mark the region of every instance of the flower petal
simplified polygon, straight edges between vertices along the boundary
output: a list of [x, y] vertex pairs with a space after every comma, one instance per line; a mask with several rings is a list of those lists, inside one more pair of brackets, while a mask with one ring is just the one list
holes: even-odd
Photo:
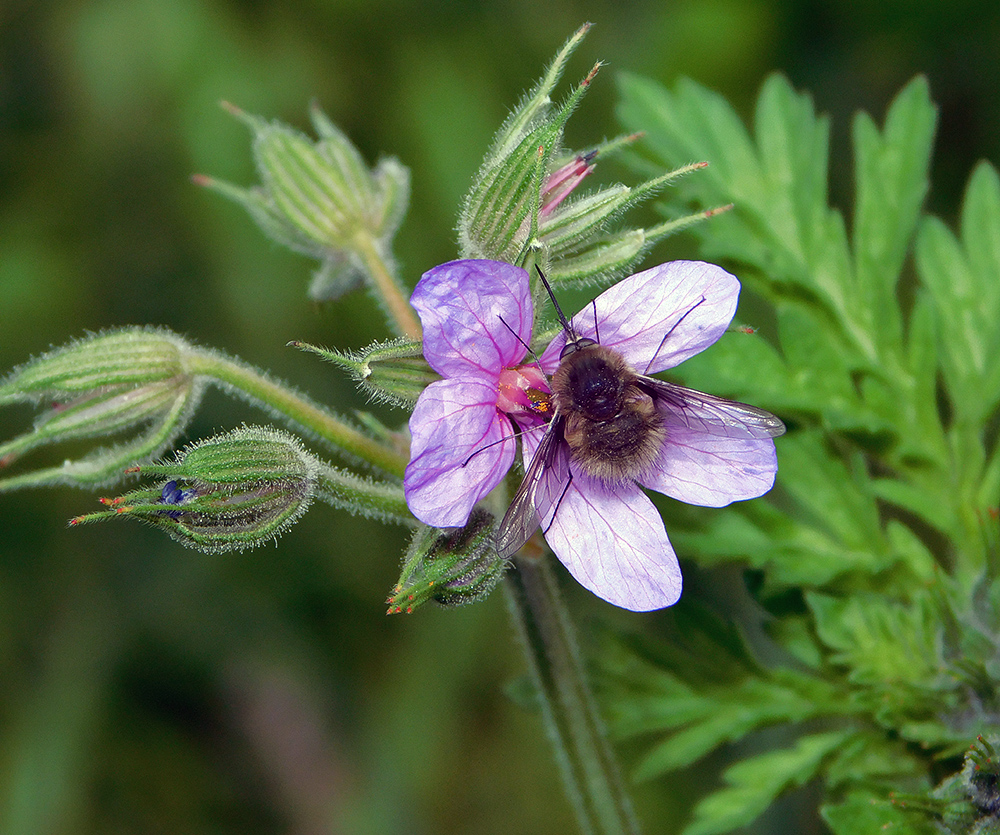
[[672, 605], [680, 598], [682, 582], [680, 568], [658, 511], [638, 486], [629, 484], [607, 487], [595, 480], [576, 473], [569, 481], [566, 448], [563, 444], [552, 465], [543, 476], [536, 494], [536, 503], [546, 541], [573, 576], [584, 586], [604, 600], [633, 611], [648, 611]]
[[[713, 344], [727, 328], [735, 312], [740, 286], [736, 278], [718, 266], [704, 262], [676, 261], [657, 266], [624, 279], [607, 290], [573, 317], [571, 324], [579, 335], [597, 339], [603, 346], [618, 350], [639, 373], [649, 374], [671, 368]], [[559, 355], [565, 343], [565, 334], [559, 334], [541, 357], [542, 368], [550, 374], [558, 364]]]
[[530, 343], [533, 313], [528, 275], [523, 269], [501, 262], [481, 260], [459, 260], [435, 267], [424, 274], [411, 297], [411, 303], [417, 311], [423, 327], [424, 355], [433, 369], [447, 378], [477, 372], [494, 381], [504, 366], [517, 364], [526, 354], [525, 344]]
[[686, 503], [704, 506], [721, 507], [734, 501], [755, 498], [769, 491], [773, 485], [777, 469], [775, 445], [773, 439], [735, 438], [706, 434], [684, 424], [665, 409], [667, 437], [655, 466], [638, 480], [645, 486]]
[[465, 524], [475, 503], [489, 493], [507, 473], [514, 460], [516, 445], [510, 421], [496, 410], [496, 391], [491, 385], [480, 380], [466, 377], [441, 380], [430, 384], [420, 396], [410, 420], [411, 440], [411, 460], [406, 469], [404, 483], [406, 501], [414, 515], [424, 523], [441, 527], [453, 527]]

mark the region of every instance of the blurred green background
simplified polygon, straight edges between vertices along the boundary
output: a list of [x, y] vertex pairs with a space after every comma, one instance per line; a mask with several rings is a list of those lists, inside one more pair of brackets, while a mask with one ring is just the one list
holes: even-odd
[[[157, 323], [269, 369], [343, 411], [366, 405], [337, 371], [283, 345], [291, 338], [355, 349], [384, 334], [380, 316], [362, 295], [319, 308], [304, 299], [312, 263], [269, 244], [237, 207], [189, 183], [195, 171], [247, 185], [253, 176], [245, 127], [218, 108], [221, 99], [304, 128], [314, 98], [371, 159], [394, 154], [412, 169], [413, 200], [396, 249], [407, 282], [453, 256], [457, 204], [499, 124], [569, 34], [587, 19], [596, 25], [570, 64], [564, 91], [599, 59], [608, 62], [568, 131], [574, 148], [614, 134], [615, 70], [625, 69], [669, 83], [683, 73], [719, 90], [749, 119], [758, 85], [771, 70], [782, 70], [834, 118], [833, 200], [850, 203], [849, 113], [863, 107], [880, 119], [888, 100], [914, 73], [926, 72], [941, 113], [931, 208], [951, 218], [974, 160], [1000, 158], [1000, 6], [993, 0], [883, 3], [710, 0], [614, 2], [481, 2], [381, 0], [6, 0], [0, 6], [0, 370], [88, 331], [128, 324]], [[567, 833], [575, 830], [538, 719], [504, 696], [503, 686], [523, 671], [499, 591], [479, 606], [386, 618], [383, 601], [395, 580], [405, 535], [318, 506], [277, 545], [238, 556], [204, 557], [138, 525], [105, 525], [69, 531], [64, 521], [96, 507], [93, 495], [68, 489], [0, 496], [0, 833], [17, 833]], [[675, 832], [701, 774], [640, 787], [636, 798], [649, 832]], [[635, 615], [612, 610], [570, 585], [566, 590], [580, 618], [656, 633], [670, 627], [671, 614]], [[214, 392], [191, 428], [190, 439], [267, 417]], [[0, 417], [4, 438], [29, 426], [30, 412], [8, 409]], [[716, 598], [720, 580], [689, 573], [688, 594]], [[761, 822], [758, 831], [788, 831], [789, 808]], [[691, 251], [674, 239], [653, 254], [667, 258]], [[605, 165], [606, 178], [627, 176]]]

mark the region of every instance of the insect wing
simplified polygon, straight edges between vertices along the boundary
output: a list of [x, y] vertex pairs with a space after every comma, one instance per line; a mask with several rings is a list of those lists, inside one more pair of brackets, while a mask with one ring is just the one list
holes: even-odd
[[645, 376], [639, 376], [640, 384], [655, 400], [662, 401], [670, 406], [670, 413], [684, 423], [690, 429], [718, 437], [763, 439], [781, 436], [785, 431], [785, 426], [781, 420], [771, 413], [753, 406], [700, 392], [683, 386]]
[[546, 468], [550, 466], [563, 436], [562, 430], [563, 418], [557, 414], [552, 420], [537, 448], [534, 456], [514, 497], [499, 526], [496, 537], [496, 549], [500, 557], [507, 558], [513, 555], [528, 539], [539, 524], [534, 501], [537, 487]]

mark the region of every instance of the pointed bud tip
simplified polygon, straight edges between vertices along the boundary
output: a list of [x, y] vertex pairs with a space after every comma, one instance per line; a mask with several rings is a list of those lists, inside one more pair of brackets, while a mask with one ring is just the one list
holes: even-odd
[[598, 61], [581, 83], [581, 87], [588, 87], [604, 64], [604, 62]]
[[713, 217], [724, 213], [734, 209], [735, 205], [734, 202], [726, 205], [706, 210], [704, 214], [705, 218]]
[[216, 182], [212, 177], [203, 174], [195, 173], [190, 176], [190, 181], [195, 185], [201, 187], [212, 187]]

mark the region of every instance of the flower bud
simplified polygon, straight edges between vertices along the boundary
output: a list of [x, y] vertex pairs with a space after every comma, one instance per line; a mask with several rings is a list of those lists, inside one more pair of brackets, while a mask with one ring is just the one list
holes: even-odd
[[421, 343], [404, 339], [397, 339], [382, 343], [374, 343], [360, 352], [342, 352], [293, 340], [289, 345], [314, 353], [335, 364], [348, 373], [371, 399], [377, 402], [387, 402], [405, 408], [412, 408], [422, 391], [432, 382], [440, 378], [430, 367], [422, 355]]
[[0, 467], [7, 467], [26, 452], [46, 444], [71, 440], [115, 435], [148, 424], [147, 432], [111, 449], [95, 450], [83, 459], [65, 462], [57, 467], [0, 479], [0, 489], [58, 483], [92, 484], [110, 480], [128, 464], [161, 453], [184, 426], [200, 398], [205, 384], [188, 371], [184, 358], [190, 347], [178, 337], [164, 330], [132, 328], [93, 336], [43, 355], [15, 369], [0, 386], [0, 404], [19, 402], [47, 402], [51, 407], [36, 420], [33, 430], [0, 445]]
[[244, 427], [192, 445], [178, 454], [175, 462], [132, 468], [145, 474], [165, 476], [168, 480], [157, 487], [137, 490], [116, 499], [101, 499], [111, 509], [75, 518], [71, 524], [81, 524], [119, 516], [131, 516], [160, 528], [186, 546], [209, 553], [248, 549], [276, 538], [302, 515], [312, 501], [318, 479], [319, 463], [291, 434], [264, 427]]
[[461, 258], [498, 260], [526, 267], [530, 258], [543, 267], [550, 281], [587, 283], [613, 278], [635, 263], [653, 243], [709, 215], [701, 213], [646, 229], [612, 230], [630, 207], [648, 198], [673, 179], [705, 166], [701, 162], [664, 174], [638, 186], [612, 185], [575, 199], [567, 199], [594, 169], [598, 157], [638, 140], [639, 135], [629, 135], [581, 153], [563, 152], [561, 146], [565, 125], [601, 66], [597, 64], [560, 107], [552, 108], [551, 94], [569, 57], [589, 28], [585, 26], [576, 32], [559, 53], [546, 74], [501, 129], [464, 202], [458, 225]]
[[405, 213], [409, 197], [409, 171], [393, 158], [383, 159], [371, 170], [345, 135], [316, 107], [310, 114], [319, 138], [316, 142], [289, 127], [228, 107], [252, 129], [254, 152], [262, 186], [248, 190], [202, 176], [195, 180], [207, 185], [244, 206], [266, 234], [281, 243], [321, 261], [308, 293], [316, 301], [332, 300], [359, 285], [367, 276], [373, 251], [384, 265], [391, 263], [391, 243]]
[[494, 518], [487, 510], [477, 507], [464, 527], [444, 533], [437, 529], [425, 526], [419, 529], [411, 542], [400, 578], [388, 600], [387, 614], [409, 613], [431, 600], [448, 607], [468, 604], [483, 598], [491, 591], [507, 567], [507, 561], [498, 556], [494, 542]]

